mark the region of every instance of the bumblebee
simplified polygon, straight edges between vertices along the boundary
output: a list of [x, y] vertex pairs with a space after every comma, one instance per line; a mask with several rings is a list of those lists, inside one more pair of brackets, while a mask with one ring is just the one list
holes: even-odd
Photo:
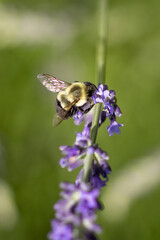
[[58, 125], [59, 123], [65, 119], [67, 119], [75, 114], [80, 110], [81, 112], [86, 113], [90, 111], [94, 104], [92, 102], [91, 98], [97, 89], [95, 85], [89, 82], [77, 82], [69, 83], [56, 78], [55, 77], [48, 74], [39, 74], [37, 77], [41, 82], [48, 90], [53, 92], [58, 93], [56, 98], [55, 107], [57, 116], [54, 120], [54, 125]]

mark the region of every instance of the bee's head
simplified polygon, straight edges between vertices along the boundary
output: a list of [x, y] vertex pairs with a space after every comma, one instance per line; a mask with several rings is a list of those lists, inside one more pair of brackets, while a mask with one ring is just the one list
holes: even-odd
[[86, 84], [87, 93], [88, 97], [92, 97], [96, 90], [97, 90], [96, 86], [92, 83], [88, 82], [84, 82], [85, 86]]

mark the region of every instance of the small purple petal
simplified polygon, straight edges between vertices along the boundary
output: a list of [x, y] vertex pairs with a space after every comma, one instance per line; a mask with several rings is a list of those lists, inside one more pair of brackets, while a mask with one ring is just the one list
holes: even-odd
[[54, 220], [52, 222], [52, 233], [51, 231], [48, 235], [48, 238], [51, 240], [73, 240], [73, 229], [70, 224], [62, 224], [60, 221]]
[[97, 159], [98, 160], [103, 159], [108, 160], [109, 158], [108, 154], [106, 152], [99, 148], [96, 148], [95, 152]]
[[93, 104], [94, 106], [92, 99], [91, 101], [87, 101], [87, 103], [82, 106], [81, 107], [82, 111], [80, 110], [74, 115], [73, 116], [74, 121], [75, 125], [79, 125], [85, 120], [86, 123], [88, 124], [92, 121], [93, 117]]
[[116, 105], [115, 111], [114, 111], [116, 116], [119, 117], [123, 116], [122, 115], [120, 108]]
[[73, 117], [75, 125], [80, 125], [83, 121], [85, 119], [84, 114], [80, 111], [78, 111]]
[[121, 131], [120, 131], [119, 127], [125, 126], [123, 124], [119, 124], [115, 121], [111, 121], [111, 122], [110, 126], [107, 127], [108, 133], [109, 131], [109, 136], [111, 136], [115, 134], [113, 133], [120, 134]]
[[72, 171], [72, 170], [81, 166], [82, 164], [83, 166], [83, 160], [76, 160], [76, 161], [69, 165], [68, 170], [68, 171]]
[[99, 175], [94, 175], [96, 176], [92, 176], [92, 178], [90, 180], [93, 186], [97, 188], [100, 188], [105, 186], [106, 185], [106, 181], [102, 180]]
[[61, 167], [63, 168], [68, 167], [68, 171], [72, 171], [73, 169], [77, 168], [83, 164], [83, 160], [79, 159], [79, 161], [76, 156], [69, 156], [71, 157], [66, 156], [62, 158], [59, 163], [60, 163]]
[[113, 115], [114, 111], [114, 107], [111, 105], [110, 104], [108, 101], [106, 102], [104, 102], [104, 108], [106, 112], [106, 116], [108, 116]]
[[109, 90], [105, 90], [103, 93], [105, 99], [106, 98], [109, 96], [110, 92]]
[[68, 192], [68, 191], [71, 192], [75, 190], [76, 188], [76, 186], [74, 184], [66, 182], [61, 182], [60, 185], [61, 189], [62, 189]]
[[109, 90], [109, 99], [113, 99], [114, 98], [116, 94], [114, 90]]
[[110, 175], [111, 169], [109, 165], [106, 161], [102, 159], [100, 162], [100, 172], [103, 177], [106, 178], [109, 173]]
[[86, 228], [92, 232], [99, 233], [103, 232], [102, 231], [101, 227], [97, 224], [93, 223], [89, 222], [91, 221], [86, 221], [84, 225], [85, 225]]

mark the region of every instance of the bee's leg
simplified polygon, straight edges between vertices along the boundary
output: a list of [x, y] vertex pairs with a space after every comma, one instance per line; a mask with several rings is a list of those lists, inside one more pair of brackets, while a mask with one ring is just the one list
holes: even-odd
[[78, 107], [78, 108], [83, 114], [87, 114], [93, 107], [95, 104], [93, 102], [88, 109], [84, 110], [82, 107]]
[[65, 110], [65, 108], [69, 108], [68, 113], [67, 117], [68, 115], [68, 117], [72, 117], [73, 115], [77, 113], [78, 109], [75, 105], [79, 100], [79, 98], [76, 99], [64, 108]]
[[69, 112], [69, 116], [71, 117], [77, 113], [78, 109], [76, 106], [72, 106], [72, 107]]

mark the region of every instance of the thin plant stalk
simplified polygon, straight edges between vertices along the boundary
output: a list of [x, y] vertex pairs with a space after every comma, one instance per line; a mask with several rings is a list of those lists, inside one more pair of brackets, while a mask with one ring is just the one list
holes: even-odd
[[[97, 81], [98, 85], [101, 84], [105, 84], [106, 66], [106, 28], [107, 23], [106, 19], [107, 5], [107, 0], [99, 0], [99, 15], [100, 21], [99, 30], [100, 28], [99, 35], [97, 51]], [[94, 114], [91, 129], [90, 135], [91, 139], [91, 144], [93, 145], [96, 141], [97, 133], [99, 125], [99, 119], [102, 106], [102, 103], [97, 103], [94, 108]], [[92, 154], [87, 154], [86, 160], [84, 164], [84, 170], [83, 181], [88, 182], [89, 175], [92, 164], [93, 156]]]

